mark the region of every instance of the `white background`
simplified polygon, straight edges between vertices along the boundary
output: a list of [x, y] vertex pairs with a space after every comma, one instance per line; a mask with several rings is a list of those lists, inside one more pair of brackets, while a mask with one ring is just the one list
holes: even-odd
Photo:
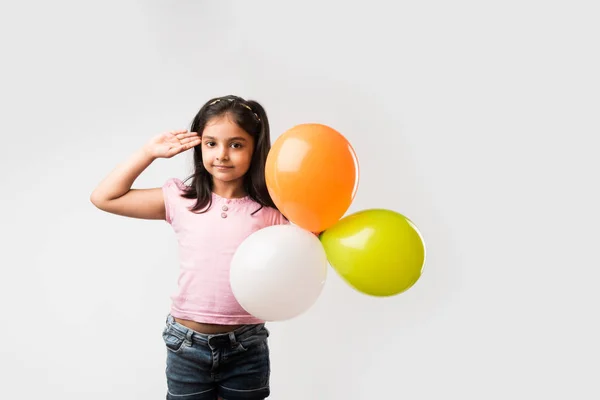
[[[133, 220], [100, 212], [88, 200], [93, 187], [115, 166], [156, 133], [187, 127], [200, 106], [211, 97], [231, 93], [258, 100], [267, 108], [274, 138], [298, 123], [325, 122], [344, 134], [356, 149], [361, 167], [359, 192], [348, 213], [374, 207], [393, 209], [411, 218], [421, 230], [429, 252], [424, 274], [414, 287], [399, 296], [379, 300], [354, 291], [331, 270], [324, 292], [312, 310], [292, 321], [270, 324], [272, 357], [272, 400], [340, 399], [600, 399], [597, 380], [599, 371], [598, 283], [598, 136], [600, 125], [600, 27], [593, 1], [453, 1], [385, 2], [125, 1], [59, 1], [4, 2], [0, 9], [1, 75], [1, 121], [0, 390], [5, 399], [161, 399], [165, 396], [163, 326], [177, 274], [176, 242], [165, 222]], [[168, 177], [186, 177], [190, 169], [190, 153], [157, 161], [136, 182], [134, 187], [160, 187]]]

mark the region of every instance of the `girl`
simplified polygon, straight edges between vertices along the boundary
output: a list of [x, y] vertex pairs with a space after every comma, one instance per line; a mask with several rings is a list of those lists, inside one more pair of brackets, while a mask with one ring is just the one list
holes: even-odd
[[[242, 400], [264, 399], [269, 396], [270, 360], [265, 323], [246, 312], [235, 299], [229, 284], [229, 265], [236, 248], [250, 234], [266, 226], [289, 223], [277, 209], [268, 193], [265, 181], [265, 163], [271, 145], [268, 119], [265, 111], [259, 103], [233, 96], [210, 99], [195, 116], [190, 130], [175, 131], [155, 137], [109, 174], [92, 193], [91, 202], [103, 211], [134, 218], [164, 220], [172, 226], [178, 241], [180, 271], [177, 291], [171, 297], [172, 301], [163, 334], [167, 352], [166, 369], [167, 399], [192, 400]], [[190, 186], [175, 178], [168, 179], [161, 188], [143, 189], [130, 189], [136, 178], [157, 158], [169, 158], [193, 148], [195, 170]]]

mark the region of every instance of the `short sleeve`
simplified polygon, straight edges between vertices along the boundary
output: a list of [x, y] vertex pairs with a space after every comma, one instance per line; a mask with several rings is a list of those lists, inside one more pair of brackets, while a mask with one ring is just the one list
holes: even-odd
[[177, 206], [181, 201], [181, 196], [185, 190], [185, 184], [180, 180], [176, 178], [171, 178], [165, 182], [165, 183], [162, 187], [165, 209], [165, 219], [171, 225], [173, 221], [176, 214]]
[[273, 220], [272, 224], [275, 225], [288, 225], [291, 223], [290, 222], [281, 212], [277, 210], [273, 210]]

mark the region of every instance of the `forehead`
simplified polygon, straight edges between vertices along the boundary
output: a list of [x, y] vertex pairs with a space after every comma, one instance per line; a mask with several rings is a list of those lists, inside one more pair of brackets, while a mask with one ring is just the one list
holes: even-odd
[[231, 118], [226, 115], [212, 119], [205, 126], [202, 136], [209, 136], [217, 139], [226, 140], [235, 137], [241, 137], [251, 141], [252, 138], [249, 134], [235, 123]]

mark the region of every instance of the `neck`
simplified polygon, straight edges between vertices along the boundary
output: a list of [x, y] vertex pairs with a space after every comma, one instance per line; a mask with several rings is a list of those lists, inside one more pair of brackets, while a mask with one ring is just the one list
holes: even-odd
[[240, 180], [228, 182], [224, 182], [217, 180], [213, 180], [213, 192], [219, 196], [224, 198], [228, 198], [232, 199], [246, 197], [247, 193], [244, 189], [243, 184], [243, 180]]

